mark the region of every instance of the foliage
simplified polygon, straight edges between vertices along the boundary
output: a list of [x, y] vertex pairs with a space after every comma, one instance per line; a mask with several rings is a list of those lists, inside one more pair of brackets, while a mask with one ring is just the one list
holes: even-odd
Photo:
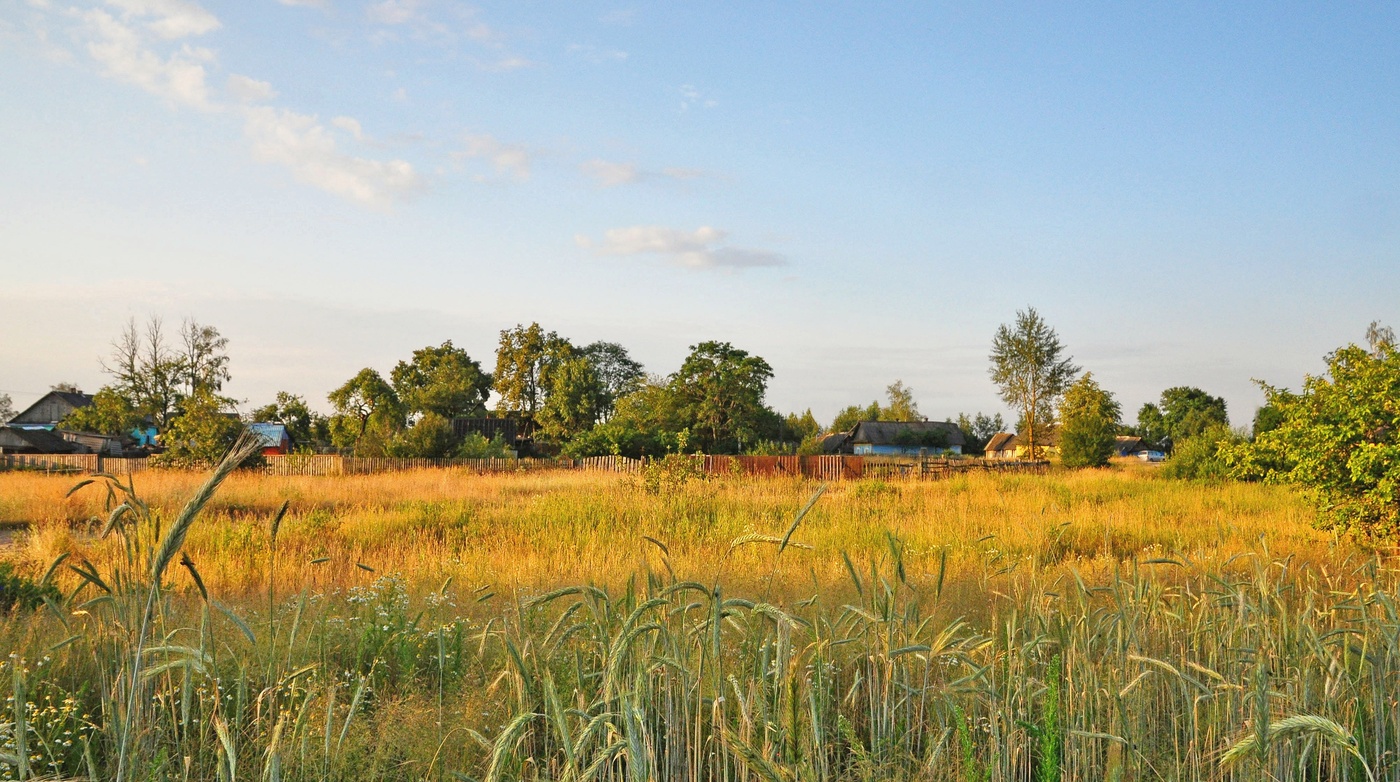
[[538, 323], [531, 323], [529, 327], [518, 325], [513, 329], [501, 330], [498, 347], [496, 368], [493, 377], [493, 387], [500, 397], [496, 408], [498, 413], [518, 415], [531, 418], [543, 407], [550, 385], [549, 373], [552, 363], [573, 355], [573, 349], [568, 342], [553, 331], [545, 333]]
[[923, 420], [913, 396], [913, 390], [900, 380], [896, 380], [886, 388], [888, 404], [880, 412], [879, 420], [886, 421], [918, 421]]
[[110, 386], [105, 386], [93, 395], [93, 404], [75, 409], [60, 422], [60, 428], [71, 430], [123, 437], [127, 436], [142, 423], [142, 416], [126, 396]]
[[407, 415], [432, 413], [449, 420], [456, 417], [477, 417], [485, 415], [487, 398], [491, 389], [492, 377], [482, 371], [480, 364], [472, 359], [465, 350], [455, 347], [450, 340], [437, 347], [430, 346], [414, 351], [410, 361], [399, 361], [390, 373], [390, 382]]
[[17, 608], [29, 611], [35, 610], [44, 605], [45, 601], [59, 602], [63, 597], [62, 593], [51, 583], [47, 581], [40, 583], [16, 571], [13, 562], [0, 562], [0, 612], [7, 613]]
[[453, 431], [452, 421], [435, 412], [428, 412], [423, 415], [411, 426], [397, 433], [389, 443], [386, 450], [389, 456], [397, 458], [447, 458], [458, 445], [458, 440]]
[[1277, 407], [1271, 404], [1261, 405], [1256, 411], [1251, 428], [1251, 435], [1256, 438], [1260, 435], [1278, 428], [1284, 423], [1285, 417], [1282, 411]]
[[514, 457], [515, 453], [505, 441], [499, 438], [489, 439], [480, 433], [470, 432], [465, 435], [457, 444], [452, 455], [456, 458], [469, 459], [498, 459]]
[[1061, 462], [1067, 467], [1098, 467], [1107, 465], [1113, 453], [1122, 409], [1112, 394], [1101, 388], [1089, 372], [1085, 374], [1065, 391], [1060, 413], [1061, 417], [1060, 440]]
[[1024, 424], [1021, 429], [1026, 436], [1031, 458], [1036, 458], [1036, 441], [1046, 423], [1052, 419], [1056, 402], [1079, 372], [1069, 356], [1063, 355], [1065, 349], [1054, 329], [1048, 326], [1034, 308], [1017, 312], [1015, 328], [1002, 324], [994, 335], [989, 373], [1003, 401], [1020, 411]]
[[1371, 350], [1353, 344], [1336, 350], [1327, 357], [1328, 372], [1322, 376], [1307, 376], [1299, 394], [1264, 384], [1268, 405], [1276, 410], [1280, 420], [1276, 427], [1259, 433], [1252, 444], [1236, 444], [1225, 454], [1236, 476], [1259, 477], [1300, 487], [1317, 504], [1321, 526], [1379, 538], [1394, 538], [1400, 534], [1400, 352], [1391, 341], [1375, 340]]
[[1196, 387], [1172, 387], [1162, 392], [1161, 401], [1162, 421], [1169, 437], [1175, 442], [1196, 436], [1211, 428], [1228, 427], [1229, 423], [1225, 400], [1211, 395]]
[[375, 439], [386, 441], [403, 426], [403, 416], [401, 402], [393, 388], [376, 370], [365, 368], [327, 396], [336, 411], [331, 420], [332, 443], [343, 449], [354, 449], [358, 454], [367, 448], [361, 441], [371, 432], [371, 423], [375, 424], [374, 431]]
[[0, 424], [7, 422], [17, 414], [16, 410], [13, 408], [13, 404], [10, 396], [4, 393], [0, 393]]
[[830, 427], [831, 432], [848, 432], [857, 424], [863, 421], [877, 421], [881, 419], [882, 409], [878, 401], [872, 401], [869, 405], [863, 408], [857, 405], [848, 406], [837, 413]]
[[210, 467], [224, 457], [244, 429], [238, 417], [227, 410], [227, 400], [216, 395], [212, 391], [203, 389], [183, 401], [180, 415], [174, 418], [160, 439], [166, 450], [157, 457], [158, 462], [166, 466], [193, 467]]
[[537, 418], [546, 436], [557, 442], [563, 442], [591, 428], [602, 416], [602, 409], [610, 403], [605, 402], [606, 392], [591, 360], [583, 355], [573, 355], [557, 361], [548, 373], [549, 391]]
[[1160, 407], [1152, 403], [1144, 403], [1137, 413], [1137, 424], [1134, 433], [1150, 445], [1160, 447], [1171, 439]]
[[1163, 476], [1168, 478], [1202, 480], [1223, 480], [1232, 477], [1232, 471], [1228, 459], [1229, 450], [1246, 442], [1243, 436], [1220, 424], [1214, 424], [1198, 434], [1187, 438], [1175, 444], [1171, 457], [1162, 469]]
[[297, 450], [310, 450], [330, 442], [330, 424], [328, 418], [310, 409], [303, 397], [280, 390], [276, 395], [274, 402], [253, 410], [250, 416], [252, 422], [280, 423], [285, 426], [293, 448]]
[[994, 435], [1005, 430], [1005, 423], [1000, 413], [989, 416], [979, 412], [971, 418], [966, 414], [960, 414], [955, 422], [963, 434], [965, 442], [963, 453], [971, 455], [979, 455], [984, 453], [986, 445]]
[[113, 351], [110, 359], [102, 364], [104, 371], [114, 378], [110, 388], [124, 399], [141, 419], [148, 419], [164, 430], [182, 412], [184, 400], [199, 394], [216, 395], [230, 378], [229, 359], [226, 352], [228, 341], [213, 327], [186, 319], [179, 333], [181, 344], [175, 347], [168, 343], [162, 319], [152, 316], [142, 330], [133, 318], [112, 345]]
[[755, 441], [776, 435], [779, 417], [763, 404], [767, 385], [773, 373], [767, 362], [725, 342], [710, 341], [691, 346], [691, 351], [678, 371], [670, 377], [669, 387], [682, 428], [688, 429], [699, 449], [707, 453], [737, 453]]
[[645, 380], [643, 366], [632, 358], [621, 344], [599, 341], [583, 347], [579, 352], [589, 361], [601, 387], [601, 393], [598, 400], [597, 422], [605, 422], [611, 418], [617, 400], [641, 387]]

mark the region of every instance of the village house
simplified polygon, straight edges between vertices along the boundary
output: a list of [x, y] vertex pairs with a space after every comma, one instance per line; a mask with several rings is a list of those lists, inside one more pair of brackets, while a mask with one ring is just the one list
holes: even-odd
[[[1017, 434], [1000, 432], [990, 438], [984, 450], [985, 458], [992, 460], [1012, 461], [1030, 459], [1028, 444]], [[1035, 445], [1038, 459], [1059, 454], [1058, 439], [1058, 431], [1053, 429], [1037, 436]]]
[[850, 452], [856, 455], [881, 456], [913, 456], [941, 454], [961, 454], [966, 439], [957, 425], [950, 422], [922, 421], [880, 422], [859, 422], [850, 432], [847, 441]]
[[65, 417], [76, 409], [93, 405], [93, 396], [79, 392], [61, 391], [50, 391], [34, 403], [7, 422], [6, 426], [28, 429], [52, 429]]
[[246, 429], [260, 441], [262, 455], [284, 455], [289, 453], [291, 449], [291, 441], [285, 425], [280, 423], [257, 422], [248, 424]]

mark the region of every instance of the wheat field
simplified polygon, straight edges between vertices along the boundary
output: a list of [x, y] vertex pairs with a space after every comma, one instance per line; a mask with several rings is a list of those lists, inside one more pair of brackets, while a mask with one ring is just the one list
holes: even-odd
[[568, 471], [487, 476], [440, 470], [369, 476], [288, 478], [233, 472], [197, 508], [188, 504], [209, 476], [174, 472], [140, 473], [130, 487], [57, 476], [0, 473], [0, 523], [30, 524], [7, 552], [18, 570], [59, 588], [42, 608], [12, 613], [0, 631], [13, 698], [0, 757], [0, 777], [127, 779], [825, 780], [1392, 779], [1400, 775], [1400, 636], [1394, 556], [1313, 529], [1309, 506], [1279, 486], [1172, 482], [1131, 463], [1108, 470], [1025, 475], [972, 474], [945, 481], [853, 481], [822, 487], [803, 480], [618, 476]]

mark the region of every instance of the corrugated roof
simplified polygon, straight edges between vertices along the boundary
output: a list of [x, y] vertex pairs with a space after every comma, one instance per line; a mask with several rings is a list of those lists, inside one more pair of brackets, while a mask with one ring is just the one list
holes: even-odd
[[289, 440], [285, 425], [278, 423], [261, 423], [251, 423], [247, 425], [248, 431], [262, 440], [262, 447], [279, 447], [285, 438]]
[[859, 422], [851, 431], [849, 441], [853, 444], [888, 445], [908, 445], [900, 441], [912, 435], [916, 437], [924, 434], [941, 435], [947, 447], [965, 445], [965, 438], [957, 425], [950, 422], [924, 421], [910, 422]]

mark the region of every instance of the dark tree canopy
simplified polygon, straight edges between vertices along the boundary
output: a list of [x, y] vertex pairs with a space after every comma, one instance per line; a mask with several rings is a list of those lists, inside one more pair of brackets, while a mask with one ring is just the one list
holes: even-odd
[[483, 372], [480, 364], [471, 358], [465, 350], [455, 347], [450, 339], [439, 346], [430, 346], [414, 351], [409, 361], [399, 361], [389, 376], [396, 394], [409, 414], [435, 414], [449, 420], [455, 417], [474, 417], [484, 415], [492, 383], [491, 376]]
[[724, 453], [741, 452], [744, 447], [774, 433], [779, 418], [763, 404], [767, 385], [774, 372], [766, 361], [726, 342], [709, 341], [694, 345], [682, 366], [671, 378], [670, 386], [682, 422], [691, 432], [694, 444], [705, 452]]
[[551, 364], [573, 356], [574, 350], [568, 342], [553, 331], [546, 333], [537, 322], [527, 327], [521, 325], [501, 331], [497, 354], [496, 370], [493, 375], [493, 387], [500, 397], [497, 407], [499, 413], [533, 418], [543, 406], [549, 389], [549, 373]]

